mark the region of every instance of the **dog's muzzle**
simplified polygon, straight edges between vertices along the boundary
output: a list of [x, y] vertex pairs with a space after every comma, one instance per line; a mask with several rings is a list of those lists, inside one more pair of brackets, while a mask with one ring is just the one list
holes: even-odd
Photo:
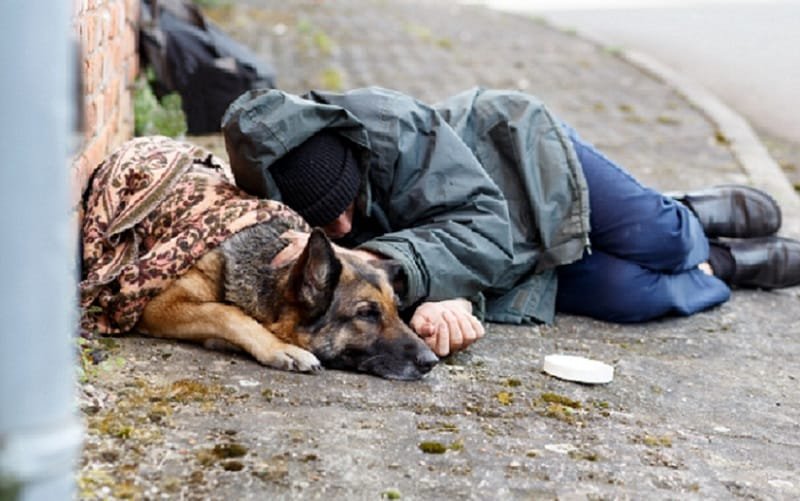
[[360, 372], [364, 372], [388, 379], [397, 380], [418, 380], [431, 371], [435, 365], [439, 362], [438, 358], [422, 340], [414, 335], [401, 340], [391, 341], [380, 340], [356, 357], [355, 369]]

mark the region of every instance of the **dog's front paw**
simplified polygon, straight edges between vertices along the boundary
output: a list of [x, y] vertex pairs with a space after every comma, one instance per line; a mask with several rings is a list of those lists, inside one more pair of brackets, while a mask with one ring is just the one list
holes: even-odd
[[277, 349], [271, 350], [269, 354], [265, 357], [259, 357], [259, 360], [266, 365], [279, 369], [291, 371], [304, 372], [316, 372], [322, 370], [322, 365], [314, 354], [306, 350], [293, 345], [286, 344]]

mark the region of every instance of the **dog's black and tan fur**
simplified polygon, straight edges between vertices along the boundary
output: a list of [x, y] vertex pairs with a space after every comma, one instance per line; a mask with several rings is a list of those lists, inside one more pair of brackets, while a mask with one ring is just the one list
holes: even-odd
[[263, 364], [280, 369], [312, 372], [324, 367], [365, 372], [391, 379], [411, 380], [420, 378], [434, 366], [438, 359], [432, 352], [399, 317], [390, 280], [395, 270], [391, 263], [378, 261], [375, 266], [349, 253], [336, 253], [330, 242], [320, 230], [314, 230], [303, 253], [290, 263], [274, 267], [269, 264], [275, 254], [276, 237], [264, 224], [245, 229], [202, 258], [188, 272], [149, 302], [138, 325], [139, 331], [155, 336], [213, 344], [220, 341], [247, 351]]

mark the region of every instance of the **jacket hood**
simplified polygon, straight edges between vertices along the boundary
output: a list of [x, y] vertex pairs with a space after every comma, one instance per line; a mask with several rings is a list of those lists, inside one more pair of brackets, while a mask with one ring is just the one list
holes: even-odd
[[249, 193], [258, 197], [281, 200], [280, 193], [268, 168], [278, 159], [316, 133], [324, 129], [332, 130], [353, 143], [361, 153], [358, 158], [362, 171], [362, 179], [367, 181], [369, 142], [366, 130], [362, 123], [349, 112], [341, 107], [325, 103], [318, 95], [312, 92], [305, 96], [297, 96], [273, 89], [259, 89], [245, 92], [231, 104], [222, 119], [222, 129], [231, 166], [237, 185]]

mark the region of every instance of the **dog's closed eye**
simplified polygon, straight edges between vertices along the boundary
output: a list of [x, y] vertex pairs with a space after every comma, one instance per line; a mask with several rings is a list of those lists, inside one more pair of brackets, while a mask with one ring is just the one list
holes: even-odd
[[377, 303], [373, 302], [364, 302], [359, 304], [357, 308], [355, 317], [362, 320], [373, 322], [378, 322], [381, 318], [381, 311]]

